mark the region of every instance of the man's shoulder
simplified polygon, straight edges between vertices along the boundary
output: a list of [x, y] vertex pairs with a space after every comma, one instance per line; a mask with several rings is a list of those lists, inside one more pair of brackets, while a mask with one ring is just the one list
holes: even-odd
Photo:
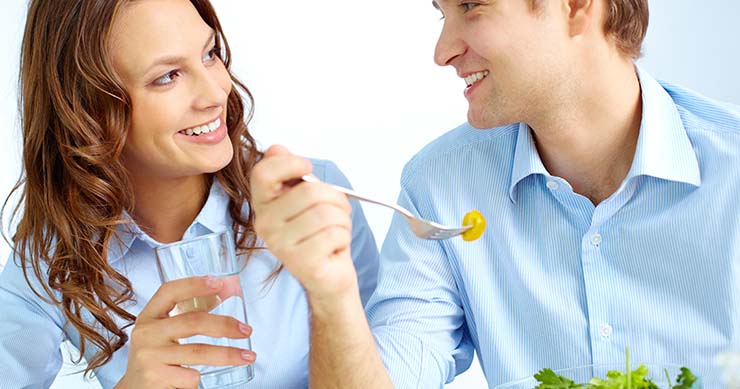
[[661, 81], [660, 83], [673, 100], [679, 112], [685, 128], [689, 131], [704, 131], [733, 134], [740, 134], [740, 106], [729, 103], [716, 100], [703, 95], [693, 90], [680, 86]]
[[[470, 158], [472, 154], [476, 154], [479, 149], [484, 148], [489, 151], [491, 149], [514, 150], [510, 147], [515, 143], [519, 124], [515, 124], [487, 129], [476, 129], [466, 122], [442, 135], [425, 146], [411, 158], [404, 168], [404, 177], [420, 169], [450, 164], [457, 160]], [[498, 153], [485, 153], [489, 155], [503, 155]]]

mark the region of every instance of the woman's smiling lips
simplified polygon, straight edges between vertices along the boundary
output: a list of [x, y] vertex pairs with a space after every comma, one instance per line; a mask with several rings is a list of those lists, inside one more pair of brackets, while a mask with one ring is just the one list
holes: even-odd
[[211, 145], [220, 143], [227, 135], [227, 129], [225, 121], [219, 116], [213, 120], [204, 124], [190, 128], [182, 130], [176, 133], [176, 137], [183, 139], [189, 142], [201, 144]]

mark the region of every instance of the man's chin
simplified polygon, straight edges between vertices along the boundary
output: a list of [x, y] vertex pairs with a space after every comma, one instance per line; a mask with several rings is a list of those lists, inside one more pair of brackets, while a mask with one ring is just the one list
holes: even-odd
[[495, 128], [511, 124], [511, 123], [490, 113], [472, 112], [474, 111], [469, 110], [467, 115], [468, 123], [473, 127], [480, 130]]

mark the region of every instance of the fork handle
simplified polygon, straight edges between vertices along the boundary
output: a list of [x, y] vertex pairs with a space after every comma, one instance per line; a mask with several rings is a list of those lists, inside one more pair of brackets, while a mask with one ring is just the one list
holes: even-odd
[[[386, 207], [395, 210], [403, 215], [408, 218], [414, 218], [413, 214], [404, 208], [396, 205], [377, 200], [367, 197], [361, 195], [350, 189], [335, 185], [327, 184], [334, 189], [348, 196], [348, 197]], [[311, 183], [322, 182], [313, 176], [307, 175], [302, 177], [303, 181]]]

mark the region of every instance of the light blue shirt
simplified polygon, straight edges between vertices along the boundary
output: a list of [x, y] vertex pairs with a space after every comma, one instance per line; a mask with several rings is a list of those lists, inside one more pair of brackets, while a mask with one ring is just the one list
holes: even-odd
[[[252, 346], [257, 355], [254, 379], [245, 387], [266, 388], [308, 388], [309, 311], [303, 287], [284, 269], [273, 283], [263, 283], [280, 263], [268, 252], [262, 249], [251, 258], [240, 276], [246, 304], [249, 324], [253, 327]], [[75, 346], [79, 346], [79, 334], [66, 322], [58, 308], [42, 301], [30, 290], [20, 269], [10, 258], [0, 278], [0, 388], [48, 388], [61, 367], [62, 359], [59, 348], [63, 340], [69, 339]], [[159, 244], [135, 226], [133, 231], [120, 230], [124, 246], [113, 246], [109, 260], [112, 266], [131, 280], [136, 296], [136, 303], [124, 307], [133, 314], [138, 315], [161, 284], [158, 274], [153, 248]], [[375, 287], [377, 274], [377, 249], [372, 235], [359, 204], [352, 201], [353, 238], [351, 248], [362, 297], [365, 303]], [[229, 199], [218, 182], [214, 181], [205, 205], [183, 237], [185, 239], [218, 231], [231, 230], [232, 220], [227, 209]], [[112, 388], [126, 371], [128, 350], [128, 343], [114, 354], [112, 360], [94, 371], [103, 388]], [[326, 161], [313, 161], [315, 175], [323, 181], [349, 187], [349, 183], [335, 165]], [[91, 349], [87, 354], [88, 359], [93, 353]], [[42, 290], [36, 281], [37, 290]]]
[[395, 216], [381, 252], [378, 286], [366, 309], [385, 364], [397, 388], [436, 388], [468, 368], [476, 351], [490, 387], [531, 375], [546, 367], [557, 369], [589, 364], [624, 363], [626, 346], [630, 348], [633, 362], [683, 364], [706, 378], [704, 388], [717, 388], [711, 384], [713, 356], [740, 346], [740, 110], [677, 87], [659, 83], [638, 68], [642, 89], [643, 115], [633, 165], [618, 190], [596, 207], [563, 179], [549, 174], [539, 157], [528, 125], [518, 124], [481, 131], [464, 124], [429, 144], [406, 165], [401, 180], [400, 204], [427, 219], [460, 226], [463, 215], [475, 207], [487, 218], [488, 227], [479, 241], [424, 241], [413, 236], [402, 217]]

